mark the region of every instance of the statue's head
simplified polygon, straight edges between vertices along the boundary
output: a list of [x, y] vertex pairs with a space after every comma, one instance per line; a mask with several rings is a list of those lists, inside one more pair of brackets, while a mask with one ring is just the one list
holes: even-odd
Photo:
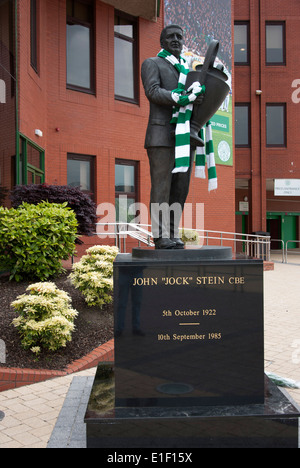
[[167, 25], [162, 31], [160, 40], [162, 49], [163, 48], [179, 59], [179, 57], [182, 51], [184, 41], [183, 34], [183, 30], [180, 26], [176, 25]]

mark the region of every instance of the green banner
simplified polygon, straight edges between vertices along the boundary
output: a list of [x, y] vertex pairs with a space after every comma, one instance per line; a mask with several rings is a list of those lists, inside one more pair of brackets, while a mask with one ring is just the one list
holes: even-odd
[[228, 77], [228, 84], [230, 88], [230, 93], [223, 103], [218, 111], [211, 120], [213, 128], [213, 139], [216, 164], [231, 166], [233, 165], [233, 129], [232, 76], [232, 21], [231, 0], [214, 0], [209, 2], [202, 0], [165, 0], [165, 25], [172, 24], [179, 24], [184, 30], [184, 35], [185, 41], [183, 55], [188, 62], [191, 70], [195, 69], [196, 66], [204, 63], [205, 55], [211, 40], [218, 40], [220, 44], [219, 52], [214, 65], [224, 66], [224, 71]]

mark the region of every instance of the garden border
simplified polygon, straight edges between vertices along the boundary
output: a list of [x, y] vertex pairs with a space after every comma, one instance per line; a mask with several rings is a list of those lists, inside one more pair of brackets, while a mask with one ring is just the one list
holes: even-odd
[[106, 343], [100, 346], [85, 356], [69, 364], [64, 371], [55, 370], [12, 368], [0, 367], [0, 392], [21, 387], [48, 380], [59, 377], [61, 377], [92, 368], [97, 366], [99, 362], [108, 361], [114, 361], [114, 338]]

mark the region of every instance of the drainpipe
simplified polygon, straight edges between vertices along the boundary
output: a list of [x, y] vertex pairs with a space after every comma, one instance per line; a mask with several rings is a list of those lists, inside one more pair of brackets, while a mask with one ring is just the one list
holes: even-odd
[[[261, 201], [261, 220], [260, 222], [262, 231], [265, 231], [267, 226], [266, 215], [266, 185], [265, 176], [266, 178], [265, 161], [266, 156], [265, 147], [265, 139], [262, 132], [262, 115], [264, 115], [264, 122], [265, 120], [266, 110], [265, 103], [265, 99], [261, 96], [259, 97], [260, 101], [260, 179]], [[262, 22], [262, 0], [259, 0], [259, 44], [260, 42], [259, 51], [259, 89], [264, 92], [266, 89], [262, 90], [263, 83], [262, 76], [263, 61], [262, 44], [262, 34], [265, 34], [265, 23]], [[264, 143], [264, 150], [263, 147], [263, 141]]]
[[15, 79], [15, 102], [16, 124], [16, 169], [15, 167], [16, 173], [16, 185], [20, 185], [20, 156], [19, 121], [19, 89], [18, 84], [19, 86], [18, 73], [18, 0], [15, 0], [15, 30]]

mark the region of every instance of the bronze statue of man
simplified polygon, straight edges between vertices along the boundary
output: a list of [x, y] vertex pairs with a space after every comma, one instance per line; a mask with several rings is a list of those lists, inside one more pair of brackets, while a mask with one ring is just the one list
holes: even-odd
[[[174, 107], [177, 103], [178, 95], [173, 91], [178, 89], [179, 73], [170, 61], [161, 56], [146, 59], [142, 65], [142, 79], [146, 95], [150, 103], [150, 112], [145, 144], [149, 158], [151, 179], [151, 198], [150, 202], [152, 229], [156, 249], [184, 249], [184, 244], [179, 237], [179, 228], [180, 218], [188, 195], [190, 182], [192, 163], [185, 173], [172, 173], [175, 165], [175, 124], [171, 123]], [[178, 61], [182, 52], [184, 40], [182, 27], [175, 25], [170, 25], [163, 29], [161, 36], [161, 48]], [[167, 217], [158, 208], [163, 206], [174, 207], [174, 210], [170, 210]]]

